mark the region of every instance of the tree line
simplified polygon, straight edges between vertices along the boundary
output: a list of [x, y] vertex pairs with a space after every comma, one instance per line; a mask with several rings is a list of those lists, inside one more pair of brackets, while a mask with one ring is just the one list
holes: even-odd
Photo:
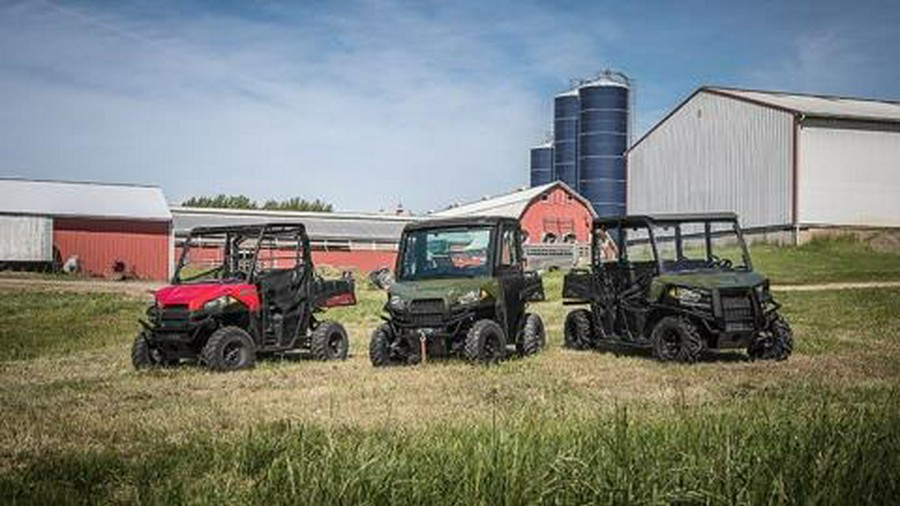
[[332, 212], [333, 208], [332, 204], [317, 199], [310, 201], [297, 197], [279, 201], [273, 199], [267, 200], [261, 204], [244, 195], [228, 195], [221, 194], [214, 196], [198, 196], [192, 197], [181, 203], [183, 207], [215, 208], [230, 209], [266, 210]]

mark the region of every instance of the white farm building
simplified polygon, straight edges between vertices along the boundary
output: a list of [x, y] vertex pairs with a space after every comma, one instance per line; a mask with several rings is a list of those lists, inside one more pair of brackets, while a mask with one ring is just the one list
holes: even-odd
[[628, 168], [627, 209], [630, 214], [736, 211], [744, 228], [761, 232], [792, 231], [797, 241], [803, 231], [830, 227], [853, 228], [900, 227], [900, 103], [896, 102], [713, 87], [699, 88], [629, 148], [627, 156]]

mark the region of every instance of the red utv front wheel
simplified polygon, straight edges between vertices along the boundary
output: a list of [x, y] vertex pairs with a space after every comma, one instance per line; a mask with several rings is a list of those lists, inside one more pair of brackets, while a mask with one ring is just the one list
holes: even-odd
[[163, 352], [155, 347], [150, 345], [144, 332], [140, 332], [136, 337], [133, 343], [131, 354], [132, 363], [135, 369], [143, 369], [167, 366], [175, 362], [167, 359]]
[[230, 371], [254, 367], [255, 361], [255, 345], [249, 334], [241, 328], [231, 326], [227, 326], [218, 329], [211, 335], [201, 352], [201, 360], [209, 368], [216, 371]]

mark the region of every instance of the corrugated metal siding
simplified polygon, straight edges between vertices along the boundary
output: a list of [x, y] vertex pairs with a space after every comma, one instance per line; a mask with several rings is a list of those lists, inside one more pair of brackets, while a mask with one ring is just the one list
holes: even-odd
[[799, 183], [798, 193], [799, 221], [804, 224], [882, 226], [900, 226], [900, 132], [890, 131], [858, 130], [841, 128], [803, 127], [800, 132], [799, 149]]
[[791, 223], [791, 205], [793, 150], [793, 116], [788, 113], [702, 92], [685, 104], [631, 151], [628, 158], [628, 194], [627, 209], [630, 214], [688, 212], [732, 211], [737, 212], [744, 227], [786, 225]]
[[53, 261], [52, 250], [52, 218], [29, 216], [0, 216], [0, 262], [49, 262]]
[[128, 271], [133, 271], [139, 278], [161, 280], [167, 279], [169, 268], [169, 223], [116, 220], [102, 220], [71, 218], [56, 218], [54, 222], [54, 246], [59, 249], [63, 262], [72, 255], [79, 255], [84, 272], [103, 276], [111, 274], [113, 263], [118, 260], [124, 262]]

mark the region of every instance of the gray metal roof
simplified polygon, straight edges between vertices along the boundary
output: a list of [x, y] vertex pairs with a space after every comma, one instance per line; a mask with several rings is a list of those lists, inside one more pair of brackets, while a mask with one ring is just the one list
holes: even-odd
[[771, 91], [737, 89], [721, 87], [708, 87], [703, 90], [767, 105], [810, 116], [834, 118], [842, 118], [881, 121], [900, 121], [900, 102], [821, 95], [800, 94]]
[[162, 191], [159, 187], [81, 182], [53, 181], [0, 178], [0, 213], [60, 217], [84, 217], [170, 221], [172, 216]]
[[546, 184], [504, 194], [499, 196], [457, 206], [432, 213], [430, 217], [487, 216], [503, 216], [519, 219], [530, 203], [545, 193], [557, 187], [561, 187], [587, 206], [591, 213], [595, 214], [593, 208], [590, 203], [562, 181], [554, 181]]
[[244, 210], [172, 207], [173, 227], [178, 235], [196, 227], [200, 227], [259, 224], [269, 222], [300, 222], [304, 224], [308, 234], [312, 240], [346, 240], [391, 242], [399, 240], [403, 227], [408, 223], [420, 219], [416, 217], [355, 213], [339, 213]]

